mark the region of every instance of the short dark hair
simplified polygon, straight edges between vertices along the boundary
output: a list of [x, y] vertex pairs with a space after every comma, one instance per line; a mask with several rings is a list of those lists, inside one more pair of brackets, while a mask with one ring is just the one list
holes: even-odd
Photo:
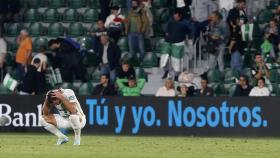
[[223, 15], [218, 11], [214, 11], [213, 14], [217, 16], [220, 20], [223, 19]]
[[105, 79], [109, 79], [110, 78], [109, 74], [102, 74], [101, 77], [103, 76], [107, 78]]
[[260, 53], [256, 53], [254, 57], [256, 58], [258, 56], [262, 56], [262, 54]]
[[266, 78], [262, 77], [258, 79], [258, 81], [261, 80], [265, 83], [265, 79]]
[[246, 85], [249, 85], [249, 77], [247, 75], [243, 74], [242, 74], [240, 75], [240, 79], [241, 77], [245, 79]]
[[50, 47], [54, 44], [58, 44], [60, 42], [56, 39], [51, 39], [48, 43], [48, 47]]
[[236, 0], [237, 3], [244, 3], [242, 2], [246, 3], [246, 0]]
[[177, 9], [175, 9], [173, 13], [174, 15], [177, 14], [182, 17], [183, 14], [181, 10]]
[[206, 82], [207, 83], [208, 83], [208, 79], [207, 78], [203, 78], [202, 76], [201, 80], [205, 80]]
[[35, 64], [40, 64], [41, 60], [39, 58], [35, 58], [33, 62]]
[[112, 5], [111, 10], [119, 10], [121, 8], [118, 6], [113, 6]]

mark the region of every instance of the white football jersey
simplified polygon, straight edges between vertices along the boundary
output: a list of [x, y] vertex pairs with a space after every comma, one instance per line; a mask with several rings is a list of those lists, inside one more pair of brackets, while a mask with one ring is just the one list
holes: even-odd
[[[70, 103], [74, 103], [76, 107], [77, 111], [79, 115], [84, 115], [83, 111], [80, 104], [75, 95], [74, 91], [70, 89], [60, 89], [62, 92], [65, 98], [66, 97]], [[62, 117], [68, 117], [70, 116], [70, 112], [65, 108], [63, 104], [60, 104], [55, 106], [59, 113]]]

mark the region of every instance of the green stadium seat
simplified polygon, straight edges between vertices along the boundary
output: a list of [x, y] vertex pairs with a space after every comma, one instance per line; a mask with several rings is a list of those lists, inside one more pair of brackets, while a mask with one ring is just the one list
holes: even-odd
[[280, 85], [276, 83], [272, 83], [272, 90], [271, 95], [274, 96], [279, 96], [280, 91], [279, 86]]
[[214, 69], [210, 69], [207, 73], [207, 77], [210, 84], [211, 83], [216, 82], [217, 83], [221, 82], [221, 72], [218, 70]]
[[98, 18], [99, 14], [96, 9], [89, 9], [85, 10], [85, 11], [83, 15], [83, 21], [87, 23], [92, 23], [98, 20]]
[[65, 6], [65, 1], [63, 0], [48, 0], [48, 8], [60, 8]]
[[3, 86], [3, 84], [0, 84], [0, 92], [1, 96], [3, 94], [11, 94], [14, 93], [10, 91], [10, 90]]
[[146, 79], [147, 81], [147, 76], [143, 68], [135, 68], [135, 74], [137, 79], [141, 79], [139, 78], [143, 79]]
[[79, 15], [76, 9], [66, 9], [63, 14], [63, 22], [75, 22], [79, 21]]
[[163, 29], [163, 26], [158, 24], [153, 24], [153, 28], [155, 36], [157, 37], [161, 37], [165, 36], [165, 33]]
[[120, 38], [117, 44], [123, 53], [124, 52], [128, 52], [129, 51], [128, 44], [128, 38], [124, 36]]
[[86, 0], [68, 0], [68, 6], [71, 8], [80, 8], [85, 7], [86, 3]]
[[159, 24], [166, 24], [170, 18], [170, 13], [169, 9], [163, 8], [159, 9], [153, 9], [152, 12], [154, 16], [154, 17], [158, 17], [154, 19], [154, 23]]
[[271, 69], [270, 72], [270, 82], [275, 83], [279, 83], [279, 79], [280, 79], [279, 73], [277, 69]]
[[100, 5], [99, 0], [88, 0], [88, 7], [95, 9], [100, 9]]
[[153, 0], [152, 6], [156, 8], [163, 8], [167, 6], [167, 0]]
[[24, 12], [24, 21], [27, 22], [37, 22], [41, 20], [41, 15], [38, 11], [37, 9], [28, 9], [28, 10]]
[[216, 83], [212, 82], [214, 83], [209, 83], [208, 86], [212, 88], [214, 92], [214, 96], [218, 96], [222, 95], [223, 91], [222, 93], [222, 87], [221, 89], [222, 85], [221, 87], [220, 83]]
[[92, 43], [91, 45], [91, 38], [87, 37], [81, 37], [77, 39], [77, 41], [80, 45], [81, 49], [86, 50], [87, 50], [91, 49], [92, 45], [91, 47]]
[[101, 73], [99, 69], [97, 68], [92, 68], [92, 70], [90, 71], [87, 70], [87, 72], [91, 81], [95, 82], [99, 82], [100, 80]]
[[62, 24], [60, 23], [51, 23], [48, 28], [48, 36], [51, 37], [56, 37], [63, 36], [64, 34], [64, 28]]
[[15, 59], [15, 54], [13, 53], [7, 53], [6, 56], [6, 61], [5, 61], [7, 65], [7, 66], [11, 66], [12, 67], [16, 66]]
[[8, 51], [14, 54], [15, 54], [18, 48], [18, 45], [16, 41], [16, 37], [14, 40], [8, 40], [7, 43], [7, 47]]
[[236, 79], [237, 81], [239, 79], [239, 75], [238, 71], [234, 70], [230, 68], [226, 68], [228, 69], [225, 69], [224, 74], [224, 82], [227, 83], [236, 83]]
[[34, 39], [32, 45], [33, 43], [33, 47], [32, 48], [34, 52], [39, 52], [41, 47], [44, 46], [46, 49], [48, 46], [48, 39], [46, 38], [40, 37], [38, 37]]
[[68, 82], [64, 82], [64, 83], [56, 85], [55, 87], [58, 88], [69, 89], [73, 89], [73, 84]]
[[45, 29], [41, 23], [32, 23], [31, 25], [30, 23], [29, 29], [28, 27], [29, 33], [32, 37], [36, 37], [44, 35], [45, 31]]
[[93, 91], [93, 86], [89, 81], [88, 83], [84, 83], [80, 86], [79, 91], [78, 90], [79, 95], [91, 95]]
[[68, 28], [67, 35], [72, 37], [76, 37], [83, 36], [85, 32], [83, 25], [80, 23], [71, 23]]
[[42, 0], [26, 0], [26, 2], [25, 2], [28, 8], [39, 8], [44, 6], [44, 1]]
[[144, 39], [145, 44], [144, 42], [145, 50], [145, 52], [151, 52], [152, 50], [152, 43], [150, 42], [153, 42], [149, 39]]
[[257, 22], [260, 24], [264, 24], [269, 23], [269, 21], [273, 18], [273, 14], [272, 10], [268, 9], [263, 9], [265, 10], [262, 10], [258, 13], [257, 18]]
[[122, 58], [122, 61], [125, 61], [129, 63], [135, 67], [139, 67], [140, 65], [139, 59], [137, 55], [135, 54], [133, 54], [133, 55], [129, 53], [125, 53]]
[[46, 9], [43, 16], [44, 16], [44, 22], [48, 23], [55, 22], [56, 22], [60, 20], [60, 15], [58, 11], [56, 10], [58, 9], [47, 8], [49, 9]]
[[154, 46], [153, 49], [154, 50], [156, 54], [160, 54], [163, 47], [166, 42], [165, 43], [165, 38], [161, 37], [157, 38], [154, 40], [156, 41]]
[[11, 37], [15, 37], [19, 35], [20, 32], [23, 27], [18, 23], [12, 23], [8, 25], [7, 30], [7, 36]]
[[151, 68], [156, 67], [159, 65], [157, 64], [158, 62], [156, 54], [152, 53], [153, 52], [149, 52], [145, 54], [144, 58], [142, 64], [143, 62], [142, 67], [145, 68]]
[[121, 8], [126, 8], [126, 0], [112, 0], [111, 4], [112, 2], [112, 6], [119, 6]]
[[221, 88], [222, 94], [219, 95], [228, 96], [232, 97], [235, 91], [236, 85], [237, 84], [224, 84], [219, 86], [221, 86]]

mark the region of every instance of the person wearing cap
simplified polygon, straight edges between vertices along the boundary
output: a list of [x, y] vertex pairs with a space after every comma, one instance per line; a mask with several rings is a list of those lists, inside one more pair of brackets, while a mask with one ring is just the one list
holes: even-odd
[[122, 35], [123, 25], [125, 18], [121, 13], [121, 11], [119, 7], [117, 6], [113, 6], [111, 9], [111, 15], [109, 15], [106, 19], [105, 24], [105, 28], [108, 29], [109, 36], [114, 39], [114, 42], [117, 43], [121, 35]]
[[127, 79], [117, 79], [117, 81], [116, 81], [120, 91], [121, 91], [123, 97], [124, 96], [140, 96], [141, 94], [141, 92], [144, 87], [146, 81], [144, 80], [146, 79], [140, 79], [136, 80], [135, 76], [131, 76]]
[[168, 79], [165, 81], [165, 85], [164, 86], [159, 88], [156, 94], [157, 97], [175, 97], [176, 95], [175, 89], [174, 86], [174, 81], [170, 79]]
[[17, 72], [17, 77], [18, 77], [20, 81], [22, 81], [26, 72], [26, 70], [25, 70], [28, 64], [31, 62], [32, 58], [32, 41], [31, 36], [30, 38], [27, 30], [21, 30], [20, 34], [17, 39], [17, 42], [19, 46], [16, 54]]

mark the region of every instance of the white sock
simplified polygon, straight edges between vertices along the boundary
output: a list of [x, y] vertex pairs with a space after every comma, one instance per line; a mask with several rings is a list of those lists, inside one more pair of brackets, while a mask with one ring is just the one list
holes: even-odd
[[59, 138], [62, 139], [62, 138], [66, 138], [66, 136], [59, 130], [53, 125], [49, 123], [47, 123], [43, 117], [40, 117], [40, 123], [43, 127], [44, 126], [45, 129], [55, 135]]
[[81, 131], [81, 127], [80, 118], [78, 115], [70, 115], [69, 117], [71, 124], [72, 127], [74, 131], [75, 135], [75, 140], [80, 140]]

